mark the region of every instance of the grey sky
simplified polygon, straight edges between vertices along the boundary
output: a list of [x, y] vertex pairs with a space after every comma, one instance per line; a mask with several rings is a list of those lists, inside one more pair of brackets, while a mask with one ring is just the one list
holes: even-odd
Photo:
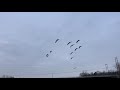
[[[0, 12], [0, 75], [6, 74], [8, 75], [12, 75], [20, 77], [41, 77], [40, 75], [44, 74], [53, 73], [61, 73], [65, 76], [73, 75], [77, 75], [79, 71], [80, 72], [84, 70], [105, 70], [105, 64], [107, 63], [109, 68], [115, 68], [113, 67], [114, 61], [114, 57], [116, 56], [120, 57], [119, 52], [120, 54], [120, 44], [119, 40], [120, 36], [120, 13], [118, 12], [75, 12], [39, 12]], [[82, 48], [73, 53], [74, 59], [70, 60], [71, 57], [70, 57], [69, 53], [77, 47], [80, 45], [82, 45]], [[74, 43], [79, 39], [81, 41], [70, 49], [67, 45], [68, 42], [71, 41]], [[54, 51], [49, 56], [48, 58], [46, 58], [46, 55], [50, 50]], [[57, 38], [61, 39], [56, 44], [54, 43]], [[66, 74], [63, 72], [75, 72], [73, 73], [66, 73]], [[76, 65], [77, 68], [75, 70], [73, 69]], [[76, 71], [77, 74], [75, 74]], [[51, 74], [48, 75], [51, 76]]]

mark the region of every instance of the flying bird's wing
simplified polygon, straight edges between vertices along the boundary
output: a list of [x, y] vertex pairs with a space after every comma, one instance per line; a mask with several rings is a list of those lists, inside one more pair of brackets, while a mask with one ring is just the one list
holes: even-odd
[[56, 39], [55, 44], [57, 41]]
[[50, 56], [48, 55], [47, 53], [46, 57]]
[[75, 50], [76, 51], [78, 48], [75, 49]]
[[58, 39], [54, 42], [56, 43], [59, 39]]
[[67, 46], [69, 44], [68, 42]]
[[77, 40], [77, 42], [75, 43], [77, 43], [81, 40]]
[[72, 42], [70, 42], [66, 45], [68, 45]]
[[70, 58], [73, 59], [73, 57]]
[[72, 68], [74, 69], [78, 68], [76, 67]]
[[76, 49], [75, 50], [76, 52]]
[[69, 45], [71, 43], [69, 42], [67, 45]]
[[71, 48], [74, 44], [73, 44], [69, 47]]
[[71, 55], [73, 52], [70, 53], [70, 54]]
[[83, 46], [79, 46], [79, 48], [81, 47]]

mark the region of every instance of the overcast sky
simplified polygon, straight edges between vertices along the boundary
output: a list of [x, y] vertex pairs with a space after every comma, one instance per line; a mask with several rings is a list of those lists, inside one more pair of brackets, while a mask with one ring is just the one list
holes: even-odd
[[[52, 75], [56, 76], [59, 75], [58, 77], [66, 76], [70, 76], [77, 75], [84, 70], [92, 71], [93, 70], [105, 70], [105, 64], [108, 64], [109, 69], [114, 68], [114, 57], [117, 56], [119, 60], [120, 54], [120, 13], [118, 12], [63, 12], [8, 12], [0, 12], [0, 76], [4, 75], [3, 74], [16, 76], [17, 77], [51, 77], [51, 73], [57, 73]], [[81, 48], [76, 50], [71, 56], [69, 52], [75, 51], [73, 50], [81, 45], [82, 47]], [[72, 44], [76, 44], [71, 48], [69, 47], [71, 46], [66, 44], [70, 41], [72, 41], [71, 45]], [[55, 44], [55, 39], [61, 39], [56, 43]], [[46, 54], [49, 54], [49, 57], [46, 57]], [[77, 40], [80, 40], [80, 42], [76, 43]], [[74, 57], [73, 60], [69, 58]], [[52, 53], [49, 52], [52, 50]], [[76, 69], [72, 68], [76, 67]]]

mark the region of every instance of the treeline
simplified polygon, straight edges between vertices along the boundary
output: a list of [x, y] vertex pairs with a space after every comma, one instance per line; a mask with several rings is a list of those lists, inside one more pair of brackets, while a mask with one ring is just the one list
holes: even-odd
[[89, 73], [82, 71], [84, 72], [80, 73], [80, 77], [84, 77], [91, 76], [91, 77], [98, 76], [116, 76], [120, 78], [120, 62], [118, 62], [118, 58], [116, 56], [115, 58], [115, 69], [117, 70], [112, 71], [114, 70], [109, 70], [105, 72], [106, 71], [99, 72], [101, 71], [97, 71], [93, 73], [93, 72]]
[[4, 75], [1, 77], [0, 78], [15, 78], [15, 77], [7, 75]]
[[116, 71], [112, 71], [104, 72], [106, 71], [101, 72], [99, 71], [95, 71], [97, 72], [92, 73], [94, 72], [89, 73], [85, 72], [80, 73], [80, 77], [93, 76], [107, 76], [105, 75], [110, 76], [120, 76], [118, 72]]

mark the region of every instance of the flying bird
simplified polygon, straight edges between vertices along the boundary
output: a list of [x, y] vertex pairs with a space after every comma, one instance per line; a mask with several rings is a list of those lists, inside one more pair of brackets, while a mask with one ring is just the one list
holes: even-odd
[[79, 48], [81, 47], [83, 46], [79, 46]]
[[48, 55], [47, 53], [46, 57], [50, 56]]
[[72, 52], [71, 52], [70, 55], [74, 53]]
[[70, 42], [66, 45], [68, 45], [72, 42]]
[[50, 53], [52, 52], [51, 50]]
[[78, 48], [75, 49], [75, 50], [76, 51]]
[[70, 58], [73, 59], [73, 57]]
[[74, 44], [73, 44], [69, 47], [71, 48]]
[[76, 43], [77, 43], [81, 40], [77, 40]]
[[76, 67], [72, 68], [74, 69], [78, 68]]
[[56, 43], [59, 39], [58, 39], [54, 42]]

